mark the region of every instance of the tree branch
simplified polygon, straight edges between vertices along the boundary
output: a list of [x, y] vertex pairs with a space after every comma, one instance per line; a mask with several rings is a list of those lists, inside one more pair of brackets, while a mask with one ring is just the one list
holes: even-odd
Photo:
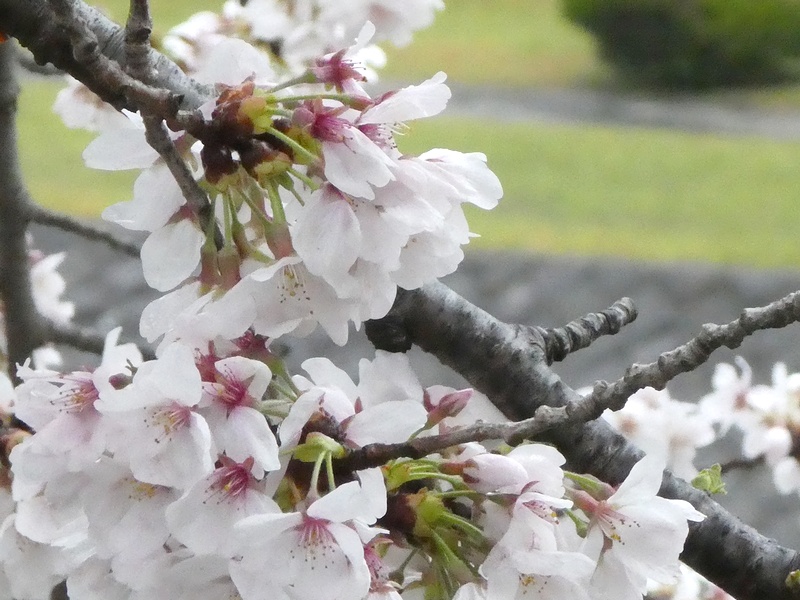
[[[45, 337], [48, 342], [64, 345], [93, 354], [102, 355], [105, 343], [105, 334], [92, 330], [81, 327], [71, 323], [64, 324], [51, 321], [44, 322], [45, 332]], [[145, 360], [151, 360], [155, 359], [155, 354], [149, 349], [140, 347], [139, 349]]]
[[551, 328], [534, 327], [543, 338], [546, 359], [548, 364], [561, 361], [569, 354], [585, 348], [602, 336], [616, 334], [626, 325], [632, 323], [637, 317], [637, 310], [631, 299], [626, 297], [617, 301], [609, 308], [598, 313], [591, 313], [569, 323], [565, 327]]
[[[390, 335], [381, 337], [381, 321], [373, 322], [368, 334], [383, 349], [387, 349], [386, 340], [401, 341], [394, 346], [414, 343], [460, 373], [478, 389], [486, 394], [512, 420], [528, 419], [542, 405], [561, 407], [581, 404], [582, 398], [547, 367], [542, 335], [527, 328], [504, 323], [472, 305], [440, 283], [434, 283], [413, 291], [401, 290], [387, 320]], [[728, 513], [707, 495], [666, 471], [660, 492], [664, 497], [685, 499], [706, 515], [706, 520], [691, 527], [682, 558], [687, 564], [740, 600], [780, 600], [800, 597], [785, 585], [786, 575], [800, 567], [800, 558], [795, 551], [780, 546]], [[592, 474], [613, 485], [620, 484], [643, 453], [600, 420], [552, 428], [538, 439], [554, 444], [565, 456], [572, 470]]]
[[663, 389], [668, 382], [680, 374], [694, 370], [708, 360], [712, 352], [723, 346], [733, 349], [739, 347], [744, 338], [760, 330], [782, 328], [800, 320], [800, 290], [763, 307], [745, 309], [739, 318], [724, 325], [709, 324], [704, 325], [700, 334], [685, 344], [671, 351], [661, 354], [655, 362], [646, 365], [636, 364], [629, 367], [622, 378], [610, 385], [605, 382], [597, 382], [589, 400], [603, 406], [614, 409], [620, 408], [633, 393], [645, 387]]
[[[81, 81], [101, 98], [118, 109], [125, 108], [136, 110], [129, 97], [131, 89], [120, 85], [118, 78], [109, 80], [98, 77], [91, 67], [82, 63], [75, 57], [71, 32], [61, 26], [58, 13], [47, 0], [0, 0], [0, 23], [5, 34], [18, 39], [20, 43], [32, 52], [38, 64], [50, 63]], [[194, 110], [214, 94], [212, 89], [189, 78], [179, 67], [162, 55], [151, 49], [148, 53], [150, 79], [143, 82], [152, 89], [167, 89], [179, 99], [181, 109]], [[97, 50], [103, 57], [125, 68], [124, 31], [94, 8], [79, 1], [69, 0], [69, 8], [97, 40]], [[149, 91], [140, 89], [146, 99]]]
[[0, 47], [0, 297], [5, 315], [9, 376], [17, 383], [16, 364], [24, 362], [43, 341], [41, 322], [36, 310], [32, 294], [29, 260], [26, 239], [26, 230], [32, 203], [23, 182], [18, 156], [16, 122], [16, 106], [19, 89], [15, 76], [15, 47], [9, 43], [2, 43]]
[[122, 240], [112, 231], [107, 231], [77, 219], [68, 215], [49, 210], [37, 205], [32, 205], [29, 215], [31, 221], [43, 225], [57, 228], [67, 232], [73, 233], [89, 240], [101, 241], [113, 249], [135, 258], [140, 258], [140, 249], [138, 245]]
[[440, 451], [470, 442], [494, 440], [502, 440], [510, 445], [514, 445], [554, 427], [567, 423], [573, 415], [564, 407], [539, 406], [532, 417], [519, 422], [503, 423], [481, 423], [442, 434], [415, 438], [406, 442], [391, 444], [374, 443], [355, 450], [350, 450], [345, 457], [336, 461], [344, 471], [355, 471], [383, 465], [391, 460], [399, 458], [421, 458]]
[[[150, 146], [157, 151], [166, 164], [192, 211], [200, 217], [200, 226], [203, 231], [207, 231], [213, 219], [210, 203], [207, 195], [200, 187], [171, 139], [163, 122], [164, 117], [173, 115], [164, 115], [159, 112], [147, 114], [142, 110], [145, 129], [145, 137]], [[152, 24], [147, 0], [131, 0], [130, 14], [125, 29], [125, 40], [126, 70], [131, 77], [143, 80], [148, 80], [150, 65], [148, 61]]]

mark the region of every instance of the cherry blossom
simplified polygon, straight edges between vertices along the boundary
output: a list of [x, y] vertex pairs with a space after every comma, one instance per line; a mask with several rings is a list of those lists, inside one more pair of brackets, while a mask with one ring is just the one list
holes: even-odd
[[[254, 515], [238, 523], [236, 528], [241, 556], [233, 559], [230, 566], [231, 574], [243, 600], [251, 600], [271, 598], [301, 600], [318, 598], [320, 588], [325, 590], [326, 597], [338, 600], [362, 600], [370, 589], [370, 571], [365, 558], [363, 535], [370, 530], [373, 537], [379, 530], [369, 528], [386, 511], [386, 494], [382, 476], [378, 469], [359, 472], [359, 480], [344, 484], [309, 505], [307, 509], [299, 512]], [[355, 523], [362, 525], [357, 532]]]
[[216, 553], [226, 557], [231, 556], [233, 546], [232, 535], [234, 524], [251, 515], [280, 514], [280, 510], [276, 503], [268, 497], [251, 473], [253, 459], [249, 458], [242, 463], [238, 463], [226, 457], [221, 457], [222, 466], [196, 483], [166, 509], [166, 521], [175, 537], [197, 555]]
[[275, 470], [280, 467], [277, 441], [265, 417], [258, 409], [272, 377], [271, 371], [264, 363], [243, 357], [234, 356], [216, 361], [214, 381], [202, 384], [208, 400], [202, 411], [210, 427], [217, 449], [235, 461], [243, 461], [250, 458], [257, 469], [256, 473], [260, 478], [265, 471]]
[[115, 457], [128, 461], [136, 479], [148, 483], [185, 489], [213, 470], [211, 436], [206, 420], [195, 410], [202, 397], [202, 387], [199, 373], [195, 366], [193, 352], [186, 346], [174, 344], [167, 347], [157, 360], [144, 362], [139, 366], [131, 384], [119, 390], [109, 391], [94, 404], [117, 428], [117, 434], [110, 440], [109, 447]]
[[[392, 386], [391, 392], [373, 396], [369, 391], [378, 389], [372, 382], [377, 373], [369, 368], [366, 361], [362, 362], [362, 380], [357, 387], [345, 373], [326, 359], [318, 358], [305, 361], [302, 366], [311, 375], [311, 380], [295, 377], [295, 383], [303, 392], [291, 409], [280, 429], [280, 436], [283, 446], [299, 443], [302, 430], [315, 414], [325, 420], [329, 420], [341, 428], [342, 442], [357, 446], [377, 442], [388, 443], [404, 441], [424, 426], [428, 417], [422, 402], [422, 390], [417, 381], [412, 388]], [[407, 372], [406, 357], [377, 352], [375, 364], [380, 361], [388, 376], [384, 383], [392, 382], [391, 367], [395, 365]]]
[[698, 409], [697, 405], [672, 399], [668, 391], [645, 388], [632, 395], [628, 400], [624, 408], [616, 412], [606, 411], [603, 416], [618, 431], [648, 454], [654, 454], [665, 460], [669, 469], [678, 476], [690, 480], [698, 474], [693, 463], [697, 449], [706, 446], [716, 440], [717, 436], [707, 415]]
[[592, 576], [590, 590], [593, 598], [639, 599], [646, 588], [648, 578], [665, 583], [675, 581], [679, 572], [678, 557], [688, 533], [687, 521], [700, 521], [706, 518], [686, 501], [667, 499], [656, 496], [661, 484], [664, 463], [662, 459], [647, 454], [632, 469], [625, 481], [605, 500], [595, 500], [583, 491], [573, 495], [577, 506], [590, 515], [589, 527], [581, 551], [598, 563]]

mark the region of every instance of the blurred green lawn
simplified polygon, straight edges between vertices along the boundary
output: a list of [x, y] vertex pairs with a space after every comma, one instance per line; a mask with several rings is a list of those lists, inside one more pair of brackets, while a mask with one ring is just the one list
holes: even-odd
[[[485, 152], [507, 191], [498, 209], [490, 212], [470, 211], [471, 228], [483, 236], [474, 241], [477, 246], [525, 248], [548, 252], [615, 255], [647, 259], [711, 260], [760, 266], [800, 266], [800, 244], [796, 242], [797, 201], [794, 195], [800, 187], [800, 144], [759, 139], [697, 135], [663, 130], [534, 124], [522, 125], [446, 117], [415, 123], [401, 142], [402, 149], [413, 153], [437, 146]], [[458, 82], [510, 85], [567, 85], [603, 76], [587, 36], [563, 21], [558, 14], [559, 0], [453, 0], [432, 29], [422, 33], [410, 48], [391, 51], [388, 77], [416, 80], [442, 69]], [[28, 81], [21, 102], [22, 159], [34, 196], [46, 205], [86, 216], [96, 216], [105, 205], [129, 198], [133, 173], [107, 173], [85, 170], [79, 156], [92, 134], [66, 130], [49, 112], [56, 89], [50, 82]], [[191, 12], [215, 6], [212, 2], [154, 2], [157, 30]], [[124, 19], [126, 1], [103, 2]]]

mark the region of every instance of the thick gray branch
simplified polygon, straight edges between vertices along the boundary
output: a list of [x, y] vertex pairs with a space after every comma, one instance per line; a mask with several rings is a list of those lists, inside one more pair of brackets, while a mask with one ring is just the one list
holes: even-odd
[[[371, 324], [371, 338], [388, 350], [414, 343], [463, 375], [478, 389], [485, 393], [512, 421], [530, 418], [541, 405], [579, 407], [584, 400], [556, 376], [548, 367], [542, 345], [537, 345], [529, 329], [501, 322], [469, 303], [441, 284], [435, 283], [414, 291], [401, 291], [387, 320], [390, 334], [381, 339], [381, 320]], [[701, 523], [692, 525], [682, 558], [689, 565], [740, 600], [780, 600], [800, 597], [784, 585], [787, 575], [800, 567], [800, 558], [795, 551], [780, 546], [729, 514], [706, 494], [665, 471], [661, 495], [687, 500], [708, 517]], [[566, 457], [571, 469], [592, 474], [612, 484], [620, 484], [642, 453], [600, 420], [553, 428], [538, 438], [556, 446]]]
[[[138, 108], [131, 105], [128, 97], [130, 90], [103, 79], [87, 65], [75, 58], [71, 31], [61, 25], [58, 14], [47, 0], [0, 0], [0, 29], [6, 34], [18, 39], [20, 43], [31, 51], [39, 64], [50, 63], [81, 81], [101, 98], [118, 108]], [[199, 107], [212, 93], [208, 87], [200, 84], [188, 77], [172, 62], [154, 50], [148, 52], [151, 78], [143, 83], [154, 88], [167, 89], [181, 98], [181, 108], [190, 110]], [[78, 0], [68, 3], [80, 20], [96, 37], [98, 50], [102, 56], [123, 67], [125, 63], [124, 30], [93, 8]]]

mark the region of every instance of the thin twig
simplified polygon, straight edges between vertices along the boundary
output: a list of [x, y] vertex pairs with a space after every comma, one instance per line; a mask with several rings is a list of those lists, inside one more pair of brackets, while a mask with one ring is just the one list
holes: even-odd
[[[208, 196], [200, 187], [171, 139], [163, 122], [165, 117], [174, 117], [175, 113], [168, 115], [161, 113], [151, 113], [142, 109], [146, 140], [158, 153], [164, 161], [178, 184], [187, 203], [194, 213], [200, 216], [202, 230], [206, 232], [211, 216]], [[131, 0], [129, 16], [125, 29], [125, 41], [126, 71], [131, 77], [141, 80], [149, 79], [150, 64], [148, 60], [152, 25], [149, 9], [148, 0]]]
[[416, 438], [407, 442], [392, 444], [371, 444], [350, 452], [338, 462], [347, 470], [358, 470], [382, 465], [390, 460], [398, 458], [420, 458], [464, 443], [492, 440], [502, 440], [511, 445], [517, 444], [542, 432], [569, 421], [570, 417], [565, 407], [540, 406], [536, 411], [534, 417], [514, 423], [481, 423], [443, 434]]
[[744, 470], [749, 470], [764, 465], [766, 462], [764, 454], [754, 458], [739, 458], [730, 460], [720, 465], [720, 470], [722, 474], [726, 474], [732, 471], [741, 469]]
[[739, 318], [724, 325], [710, 324], [704, 325], [700, 334], [688, 342], [671, 351], [661, 354], [655, 362], [648, 364], [635, 364], [628, 368], [624, 376], [612, 384], [602, 381], [597, 383], [587, 401], [597, 404], [600, 409], [608, 408], [615, 409], [621, 408], [626, 400], [635, 392], [646, 387], [662, 390], [667, 383], [678, 375], [695, 369], [707, 361], [713, 351], [723, 346], [733, 349], [738, 347], [746, 337], [760, 330], [782, 328], [800, 320], [800, 290], [768, 305], [762, 307], [745, 309]]
[[30, 221], [43, 225], [57, 228], [80, 236], [88, 240], [102, 241], [111, 248], [135, 258], [140, 257], [140, 247], [133, 243], [122, 240], [112, 231], [107, 231], [91, 224], [77, 219], [68, 215], [49, 210], [35, 204], [30, 212]]
[[[57, 344], [65, 345], [91, 354], [102, 355], [105, 343], [106, 335], [97, 331], [81, 327], [71, 323], [64, 324], [47, 321], [45, 324], [47, 341]], [[155, 354], [149, 348], [138, 348], [145, 360], [151, 360], [155, 358]]]
[[150, 42], [150, 36], [152, 32], [152, 22], [148, 0], [131, 0], [129, 14], [125, 29], [125, 71], [131, 76], [141, 81], [148, 81], [151, 75], [150, 71], [151, 67], [149, 60]]
[[142, 116], [145, 127], [145, 137], [147, 141], [158, 153], [164, 161], [175, 179], [188, 205], [199, 218], [201, 231], [208, 231], [208, 227], [213, 217], [211, 206], [208, 196], [202, 189], [194, 178], [189, 168], [170, 138], [166, 128], [160, 117]]
[[561, 361], [573, 352], [586, 348], [593, 342], [603, 336], [616, 334], [626, 325], [631, 323], [637, 318], [637, 310], [630, 298], [625, 297], [619, 300], [606, 310], [589, 314], [558, 328], [544, 328], [536, 326], [532, 328], [540, 335], [544, 341], [546, 359], [548, 364]]

